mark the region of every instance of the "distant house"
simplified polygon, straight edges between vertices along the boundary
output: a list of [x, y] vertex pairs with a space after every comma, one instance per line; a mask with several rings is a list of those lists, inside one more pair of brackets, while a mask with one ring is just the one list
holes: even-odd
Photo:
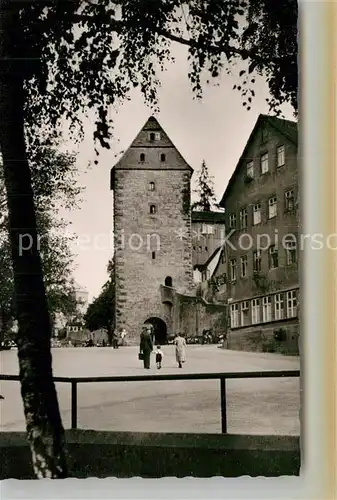
[[[193, 268], [196, 269], [205, 264], [213, 254], [223, 243], [225, 236], [225, 215], [223, 212], [205, 211], [193, 211], [191, 214], [191, 228], [192, 250], [192, 260]], [[198, 274], [194, 275], [198, 280]]]
[[88, 305], [89, 295], [87, 289], [75, 282], [74, 286], [75, 290], [75, 297], [77, 304], [77, 309], [79, 314], [83, 316], [86, 313]]
[[83, 322], [77, 319], [72, 320], [68, 322], [66, 326], [67, 338], [69, 340], [73, 343], [83, 342], [91, 338], [91, 334], [89, 330], [85, 328], [85, 326]]
[[194, 273], [198, 272], [201, 279], [200, 278], [199, 288], [203, 297], [208, 300], [225, 302], [227, 278], [226, 277], [226, 273], [221, 274], [217, 272], [224, 259], [225, 251], [221, 245], [213, 253], [209, 258], [204, 265], [196, 266]]
[[104, 342], [107, 346], [108, 342], [108, 330], [103, 328], [100, 328], [90, 333], [91, 339], [92, 339], [94, 344], [100, 343], [100, 344]]

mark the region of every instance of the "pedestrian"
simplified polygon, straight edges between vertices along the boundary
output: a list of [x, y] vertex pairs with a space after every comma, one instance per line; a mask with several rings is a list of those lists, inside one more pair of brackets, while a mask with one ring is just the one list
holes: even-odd
[[126, 330], [123, 328], [121, 331], [121, 336], [120, 334], [121, 340], [121, 345], [124, 346], [125, 344]]
[[186, 342], [184, 338], [182, 337], [180, 333], [177, 333], [177, 334], [174, 341], [175, 346], [176, 360], [178, 364], [179, 368], [182, 368], [182, 364], [186, 361], [186, 349], [185, 351], [186, 346]]
[[118, 335], [116, 330], [114, 330], [112, 337], [112, 345], [113, 349], [118, 349]]
[[161, 369], [161, 365], [163, 357], [163, 353], [160, 345], [157, 345], [156, 353], [155, 351], [156, 357], [157, 369]]
[[140, 336], [140, 351], [142, 354], [144, 369], [150, 369], [150, 361], [151, 353], [153, 350], [153, 345], [151, 335], [151, 325], [147, 326], [142, 327], [142, 332]]

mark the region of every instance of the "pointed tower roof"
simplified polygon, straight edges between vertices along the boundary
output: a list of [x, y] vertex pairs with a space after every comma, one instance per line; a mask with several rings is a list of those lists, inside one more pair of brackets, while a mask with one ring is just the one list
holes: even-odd
[[[193, 173], [193, 169], [187, 163], [159, 123], [155, 116], [150, 116], [129, 147], [111, 170], [111, 189], [113, 189], [114, 179], [114, 174], [115, 170], [186, 170]], [[151, 155], [151, 160], [148, 161], [149, 155], [149, 150], [158, 149], [157, 155]], [[165, 155], [166, 161], [164, 162], [160, 161], [160, 155]], [[145, 161], [140, 161], [141, 154], [144, 155]]]

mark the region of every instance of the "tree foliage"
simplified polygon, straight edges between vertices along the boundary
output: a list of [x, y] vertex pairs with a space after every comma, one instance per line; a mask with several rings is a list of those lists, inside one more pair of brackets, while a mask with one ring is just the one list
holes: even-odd
[[213, 205], [215, 205], [216, 199], [214, 188], [214, 182], [213, 177], [209, 174], [207, 166], [204, 159], [198, 174], [197, 181], [197, 187], [194, 191], [198, 196], [198, 200], [192, 204], [191, 208], [194, 210], [211, 211]]
[[[60, 152], [55, 145], [42, 147], [32, 152], [29, 158], [30, 164], [36, 209], [39, 238], [39, 244], [42, 260], [49, 312], [53, 320], [56, 313], [61, 312], [67, 315], [75, 311], [76, 304], [74, 297], [74, 288], [72, 275], [73, 267], [73, 258], [69, 245], [71, 237], [65, 233], [67, 222], [58, 216], [59, 209], [63, 207], [68, 209], [77, 207], [80, 200], [79, 196], [82, 190], [76, 180], [76, 156], [71, 153]], [[14, 279], [11, 258], [10, 244], [8, 238], [6, 201], [3, 174], [1, 168], [0, 174], [0, 312], [2, 319], [2, 334], [10, 319], [16, 319], [14, 288]], [[29, 245], [28, 237], [23, 241], [24, 245]]]
[[95, 3], [90, 0], [73, 0], [51, 3], [47, 7], [39, 1], [21, 10], [21, 21], [25, 29], [24, 43], [30, 58], [35, 56], [37, 63], [25, 65], [26, 89], [26, 120], [30, 123], [29, 134], [32, 143], [37, 139], [36, 126], [43, 124], [53, 130], [64, 116], [76, 131], [82, 131], [81, 112], [92, 108], [96, 115], [95, 137], [103, 147], [108, 147], [112, 123], [109, 119], [109, 107], [128, 97], [132, 88], [139, 87], [147, 103], [157, 107], [158, 70], [163, 69], [167, 61], [171, 60], [171, 42], [177, 42], [187, 47], [190, 69], [188, 74], [194, 94], [201, 98], [204, 81], [217, 80], [223, 71], [231, 72], [238, 62], [245, 67], [238, 73], [242, 84], [235, 86], [238, 91], [243, 93], [245, 106], [249, 107], [255, 95], [254, 88], [256, 73], [266, 77], [271, 95], [270, 109], [275, 112], [288, 100], [297, 111], [297, 2], [293, 0], [281, 0], [276, 4], [271, 0], [231, 1], [209, 0], [205, 2], [194, 0], [184, 4], [179, 0], [126, 0], [119, 2], [104, 0]]
[[107, 267], [109, 275], [109, 279], [103, 286], [101, 292], [98, 297], [94, 299], [92, 303], [88, 307], [87, 311], [84, 317], [87, 328], [91, 331], [101, 328], [105, 328], [111, 334], [114, 323], [115, 288], [114, 271], [113, 261], [110, 261]]

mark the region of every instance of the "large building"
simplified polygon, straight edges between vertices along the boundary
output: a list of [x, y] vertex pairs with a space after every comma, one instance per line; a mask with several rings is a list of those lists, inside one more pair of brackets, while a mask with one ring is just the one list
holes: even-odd
[[226, 213], [227, 242], [224, 248], [224, 255], [216, 272], [219, 275], [227, 274], [227, 297], [230, 310], [230, 324], [229, 347], [246, 350], [277, 350], [285, 352], [297, 352], [299, 331], [298, 310], [299, 277], [298, 264], [299, 219], [298, 214], [298, 181], [299, 173], [297, 157], [297, 123], [264, 115], [260, 115], [220, 202]]
[[154, 117], [150, 117], [125, 153], [111, 171], [111, 187], [114, 193], [115, 278], [116, 288], [116, 329], [125, 328], [130, 338], [138, 338], [143, 323], [151, 323], [155, 327], [158, 341], [163, 342], [173, 332], [172, 304], [161, 300], [160, 286], [173, 287], [182, 294], [192, 294], [194, 287], [193, 279], [190, 201], [190, 181], [193, 170], [186, 162]]

